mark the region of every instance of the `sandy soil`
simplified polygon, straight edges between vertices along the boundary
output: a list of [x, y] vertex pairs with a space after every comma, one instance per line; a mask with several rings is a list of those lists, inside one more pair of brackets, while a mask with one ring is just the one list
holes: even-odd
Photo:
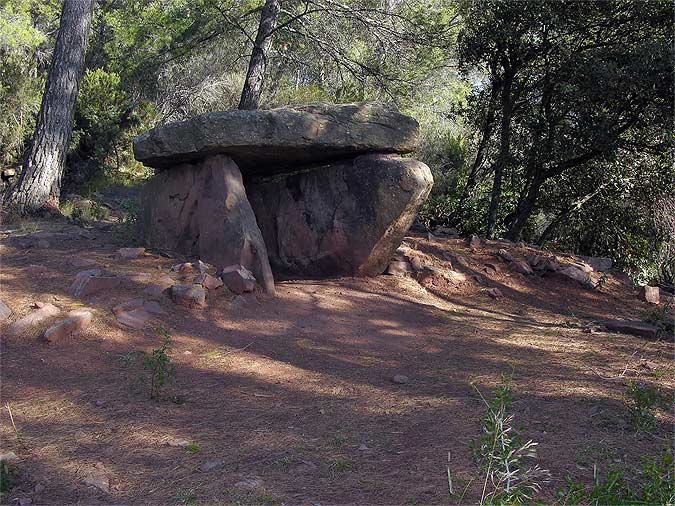
[[[464, 240], [411, 237], [406, 240], [428, 264], [447, 268], [448, 259], [468, 280], [451, 283], [433, 276], [420, 283], [410, 278], [341, 279], [279, 282], [276, 298], [251, 297], [234, 305], [226, 292], [211, 295], [207, 310], [185, 309], [162, 297], [160, 303], [168, 313], [137, 331], [119, 326], [110, 308], [140, 295], [144, 283], [128, 282], [122, 288], [83, 300], [72, 299], [66, 292], [79, 269], [68, 262], [76, 256], [94, 259], [110, 272], [164, 274], [179, 260], [152, 254], [126, 262], [114, 260], [114, 231], [96, 229], [80, 234], [81, 229], [66, 227], [66, 234], [48, 238], [50, 248], [23, 247], [10, 237], [1, 240], [1, 297], [14, 312], [2, 328], [1, 450], [16, 452], [21, 475], [17, 486], [2, 502], [18, 504], [18, 498], [31, 498], [33, 504], [449, 504], [478, 502], [483, 484], [469, 445], [479, 436], [484, 408], [472, 384], [487, 396], [503, 374], [512, 371], [517, 399], [512, 409], [523, 438], [539, 442], [538, 464], [551, 471], [552, 479], [540, 496], [549, 503], [568, 477], [590, 482], [595, 463], [601, 470], [618, 463], [638, 467], [642, 455], [655, 455], [673, 439], [673, 413], [658, 412], [659, 429], [651, 436], [633, 432], [621, 400], [629, 379], [639, 379], [671, 392], [673, 387], [673, 344], [595, 330], [603, 318], [636, 317], [643, 308], [637, 290], [612, 275], [600, 290], [590, 290], [558, 277], [523, 277], [495, 258], [501, 243], [490, 243], [471, 253]], [[52, 302], [64, 310], [85, 306], [93, 308], [94, 323], [80, 336], [47, 345], [37, 341], [47, 323], [22, 336], [10, 335], [8, 324], [29, 312], [35, 301]], [[162, 400], [149, 400], [139, 353], [161, 346], [161, 329], [169, 330], [174, 344], [175, 379]], [[109, 494], [84, 484], [82, 478], [99, 462], [110, 482]], [[446, 472], [449, 458], [456, 496], [448, 495]], [[498, 287], [505, 297], [496, 301], [486, 294], [486, 287]], [[485, 262], [499, 263], [499, 272], [485, 273]], [[391, 381], [399, 373], [410, 378], [404, 385]], [[168, 444], [183, 439], [195, 445], [187, 448]], [[65, 225], [41, 224], [61, 231]], [[511, 246], [519, 257], [527, 251]]]

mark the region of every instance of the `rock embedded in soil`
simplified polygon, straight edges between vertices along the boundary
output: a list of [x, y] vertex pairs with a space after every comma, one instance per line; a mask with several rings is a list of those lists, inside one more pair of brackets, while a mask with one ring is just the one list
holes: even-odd
[[137, 307], [128, 307], [123, 310], [119, 310], [115, 313], [118, 322], [123, 325], [137, 330], [142, 328], [148, 320], [152, 318], [152, 315], [143, 307], [143, 300]]
[[649, 303], [654, 304], [660, 304], [660, 292], [659, 287], [656, 287], [645, 285], [642, 290], [643, 292], [644, 300]]
[[392, 260], [389, 264], [386, 271], [387, 274], [400, 277], [409, 275], [413, 272], [413, 268], [408, 261]]
[[558, 270], [559, 274], [575, 281], [583, 285], [587, 285], [591, 283], [591, 279], [588, 273], [579, 268], [571, 265], [559, 271]]
[[93, 267], [98, 264], [95, 260], [84, 257], [78, 256], [74, 256], [69, 260], [69, 264], [74, 267], [80, 268], [85, 267]]
[[221, 279], [214, 277], [207, 273], [203, 273], [205, 274], [201, 274], [195, 278], [195, 283], [200, 284], [205, 288], [209, 290], [216, 290], [221, 287], [222, 287], [224, 283]]
[[1, 300], [0, 301], [0, 322], [2, 322], [6, 320], [12, 313], [11, 309]]
[[468, 244], [470, 249], [475, 252], [479, 249], [481, 245], [481, 241], [479, 237], [475, 235], [472, 235], [470, 239]]
[[495, 299], [499, 299], [503, 297], [503, 294], [499, 288], [490, 288], [486, 290], [486, 291], [491, 298]]
[[220, 467], [224, 465], [224, 461], [220, 459], [213, 459], [215, 460], [210, 460], [203, 463], [199, 466], [199, 470], [203, 472], [209, 472]]
[[532, 275], [533, 271], [529, 264], [523, 261], [517, 260], [513, 262], [513, 266], [516, 271], [522, 274], [527, 275]]
[[650, 339], [655, 339], [658, 335], [659, 328], [654, 325], [638, 320], [618, 320], [614, 321], [607, 321], [603, 323], [606, 328], [611, 331], [633, 335]]
[[77, 285], [71, 288], [71, 294], [75, 297], [80, 297], [80, 298], [99, 293], [100, 292], [115, 289], [119, 287], [122, 281], [122, 277], [110, 276], [86, 276], [76, 281]]
[[126, 247], [124, 248], [119, 248], [115, 254], [115, 258], [119, 260], [129, 260], [138, 258], [145, 253], [145, 248], [140, 247], [132, 248]]
[[515, 262], [515, 259], [512, 254], [505, 249], [504, 250], [503, 248], [498, 250], [498, 256], [502, 259], [507, 262]]
[[252, 292], [255, 287], [256, 279], [250, 271], [241, 265], [231, 265], [221, 270], [221, 280], [230, 291], [236, 294], [241, 294], [245, 292]]
[[610, 271], [613, 265], [613, 261], [611, 258], [603, 257], [596, 257], [580, 256], [579, 258], [588, 265], [596, 272], [606, 272]]
[[69, 312], [66, 319], [60, 321], [48, 328], [43, 335], [43, 339], [47, 342], [54, 342], [73, 337], [78, 335], [88, 327], [92, 321], [93, 315], [90, 311], [82, 309], [78, 309]]
[[40, 305], [38, 308], [22, 318], [13, 323], [10, 327], [10, 331], [16, 334], [22, 333], [28, 329], [37, 325], [47, 319], [59, 315], [61, 311], [58, 307], [50, 303], [35, 303]]
[[371, 154], [348, 160], [338, 161], [278, 179], [254, 182], [247, 184], [247, 193], [266, 243], [270, 261], [276, 275], [281, 277], [374, 276], [383, 273], [433, 185], [432, 174], [426, 165], [418, 161], [393, 155]]
[[110, 483], [105, 466], [100, 461], [94, 465], [85, 468], [83, 472], [83, 482], [85, 485], [93, 487], [101, 491], [108, 493], [110, 492]]
[[401, 384], [405, 384], [409, 382], [409, 378], [405, 375], [399, 374], [393, 376], [392, 380], [394, 383]]
[[201, 285], [195, 284], [190, 285], [176, 285], [172, 286], [170, 291], [172, 299], [175, 303], [190, 308], [200, 308], [206, 306], [206, 291]]
[[251, 476], [253, 477], [249, 477], [242, 479], [244, 480], [239, 481], [234, 484], [234, 488], [253, 491], [260, 490], [264, 489], [264, 482], [260, 477], [256, 476]]
[[137, 137], [133, 145], [135, 158], [150, 167], [169, 167], [219, 153], [230, 155], [246, 175], [271, 175], [294, 170], [298, 166], [357, 156], [369, 152], [386, 152], [409, 153], [418, 145], [418, 125], [415, 120], [402, 114], [391, 105], [369, 102], [340, 105], [318, 103], [268, 110], [245, 111], [237, 110], [204, 114], [185, 121], [171, 123], [157, 127]]

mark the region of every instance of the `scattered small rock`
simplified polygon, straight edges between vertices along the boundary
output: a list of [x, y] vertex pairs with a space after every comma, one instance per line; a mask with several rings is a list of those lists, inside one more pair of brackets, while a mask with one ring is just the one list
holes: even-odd
[[84, 330], [90, 325], [93, 315], [90, 311], [81, 309], [71, 311], [67, 314], [67, 318], [55, 324], [47, 329], [43, 336], [44, 340], [48, 342], [52, 342], [79, 335]]
[[398, 374], [393, 376], [392, 380], [394, 383], [401, 384], [405, 384], [409, 382], [409, 378], [407, 376], [400, 374]]
[[255, 287], [256, 280], [251, 271], [240, 265], [236, 264], [224, 268], [221, 273], [221, 278], [226, 287], [235, 294], [241, 294], [245, 292], [252, 292]]
[[142, 328], [148, 320], [152, 317], [143, 307], [139, 307], [139, 308], [124, 312], [117, 315], [117, 321], [124, 326], [132, 328], [138, 330]]
[[48, 240], [42, 239], [43, 240], [38, 240], [36, 243], [36, 247], [40, 249], [49, 249], [51, 246]]
[[223, 465], [224, 461], [220, 459], [216, 459], [214, 460], [210, 460], [203, 463], [199, 466], [199, 470], [203, 472], [208, 472], [213, 470]]
[[576, 281], [583, 285], [588, 285], [591, 281], [589, 274], [577, 267], [571, 265], [559, 271], [560, 274], [571, 279]]
[[157, 301], [152, 300], [148, 300], [143, 302], [143, 308], [149, 313], [153, 315], [164, 315], [168, 312], [164, 310]]
[[71, 295], [75, 297], [84, 297], [95, 294], [99, 292], [114, 289], [120, 286], [122, 279], [121, 277], [105, 276], [99, 276], [91, 275], [76, 279], [75, 283], [71, 287]]
[[85, 267], [93, 267], [99, 264], [95, 260], [79, 256], [75, 256], [69, 260], [69, 264], [74, 267], [80, 268]]
[[216, 290], [224, 285], [222, 280], [211, 275], [207, 273], [204, 273], [197, 276], [194, 283], [201, 284], [205, 288], [209, 290]]
[[171, 288], [171, 296], [173, 301], [177, 304], [190, 308], [202, 307], [206, 305], [206, 293], [204, 288], [200, 285], [196, 284], [190, 285], [173, 285]]
[[119, 304], [113, 307], [112, 312], [117, 316], [125, 312], [127, 312], [143, 307], [144, 299], [134, 299], [129, 301]]
[[30, 498], [25, 497], [23, 498], [19, 498], [19, 506], [30, 506], [32, 503], [32, 499]]
[[242, 480], [234, 484], [235, 488], [247, 490], [258, 490], [263, 488], [264, 484], [262, 479], [256, 476], [252, 476], [254, 477], [249, 477]]
[[534, 274], [532, 269], [528, 263], [523, 261], [514, 261], [513, 265], [516, 271], [522, 274], [526, 275], [530, 275]]
[[47, 319], [58, 315], [61, 311], [58, 307], [50, 303], [35, 303], [39, 304], [38, 308], [22, 318], [13, 323], [9, 329], [14, 333], [21, 333], [30, 327], [32, 327]]
[[45, 491], [46, 488], [44, 484], [40, 483], [37, 483], [34, 488], [34, 492], [35, 494], [39, 494]]
[[362, 444], [358, 447], [359, 452], [360, 451], [368, 451], [370, 448], [366, 446], [368, 445]]
[[147, 273], [141, 272], [139, 273], [134, 273], [126, 274], [125, 277], [126, 280], [131, 282], [140, 283], [144, 283], [148, 282], [151, 278], [152, 277], [150, 273]]
[[105, 466], [100, 461], [94, 465], [87, 468], [83, 471], [83, 483], [96, 488], [107, 493], [110, 491], [110, 483]]
[[41, 265], [30, 264], [32, 265], [27, 266], [25, 270], [28, 275], [33, 276], [41, 276], [47, 273], [48, 273], [49, 269], [45, 266]]
[[128, 248], [119, 248], [115, 254], [115, 258], [119, 260], [129, 260], [138, 258], [145, 253], [145, 248], [140, 247], [136, 248]]
[[0, 453], [0, 462], [7, 462], [9, 463], [14, 462], [19, 460], [18, 456], [13, 452], [7, 452], [5, 453]]
[[504, 249], [499, 249], [498, 254], [498, 256], [502, 259], [507, 262], [513, 262], [516, 260], [515, 259], [511, 253]]
[[194, 266], [200, 274], [204, 274], [213, 269], [213, 266], [200, 260], [196, 260], [198, 261], [194, 262]]
[[190, 444], [188, 440], [182, 439], [171, 439], [167, 441], [167, 445], [174, 447], [186, 447]]
[[659, 287], [655, 287], [647, 285], [643, 287], [643, 292], [644, 300], [649, 303], [654, 304], [660, 304], [660, 292]]
[[387, 274], [399, 277], [405, 276], [413, 272], [413, 269], [408, 261], [393, 260], [389, 264], [386, 271]]
[[172, 272], [187, 273], [192, 271], [196, 268], [195, 267], [192, 263], [188, 262], [184, 262], [173, 266], [171, 269]]
[[604, 322], [604, 325], [608, 330], [652, 339], [656, 338], [658, 334], [658, 327], [642, 321], [636, 320], [618, 320], [616, 321], [608, 321]]
[[485, 291], [489, 294], [488, 295], [494, 299], [498, 299], [503, 297], [503, 294], [499, 288], [490, 288]]
[[5, 321], [12, 313], [11, 309], [1, 300], [0, 301], [0, 322]]
[[581, 256], [580, 258], [587, 264], [596, 272], [605, 272], [610, 271], [613, 265], [613, 261], [611, 258], [603, 257], [593, 257]]

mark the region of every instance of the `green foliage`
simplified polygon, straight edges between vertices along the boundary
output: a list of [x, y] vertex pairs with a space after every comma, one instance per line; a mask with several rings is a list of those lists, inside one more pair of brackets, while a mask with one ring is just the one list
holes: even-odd
[[117, 231], [117, 241], [123, 244], [133, 244], [137, 243], [139, 239], [138, 224], [138, 219], [140, 211], [140, 205], [138, 201], [134, 199], [124, 199], [120, 205], [120, 211], [122, 215], [122, 222]]
[[201, 446], [195, 443], [190, 443], [192, 444], [189, 444], [185, 447], [187, 451], [188, 451], [191, 453], [196, 454], [200, 452], [201, 450]]
[[642, 468], [634, 480], [628, 477], [625, 469], [619, 468], [610, 469], [604, 478], [600, 477], [594, 466], [594, 482], [592, 486], [588, 487], [581, 483], [568, 480], [567, 488], [559, 492], [559, 504], [570, 505], [598, 506], [611, 505], [661, 505], [672, 504], [675, 500], [675, 483], [673, 449], [667, 448], [659, 458], [645, 457]]
[[524, 443], [513, 427], [514, 416], [508, 413], [514, 400], [511, 375], [502, 375], [502, 381], [493, 394], [493, 398], [488, 402], [477, 387], [473, 386], [487, 408], [482, 427], [482, 434], [478, 441], [472, 441], [471, 445], [476, 460], [485, 476], [481, 504], [523, 504], [531, 501], [534, 494], [541, 490], [540, 483], [548, 480], [549, 472], [536, 465], [527, 468], [526, 461], [536, 456], [536, 443], [530, 440]]
[[657, 427], [657, 420], [655, 416], [655, 411], [659, 408], [667, 409], [672, 408], [673, 400], [673, 396], [662, 392], [648, 384], [631, 380], [628, 384], [624, 396], [624, 404], [634, 429], [638, 432], [644, 432], [649, 433], [654, 431]]
[[16, 479], [20, 473], [16, 467], [9, 463], [5, 461], [0, 461], [0, 495], [9, 492], [14, 487], [16, 483]]
[[59, 2], [55, 0], [36, 1], [32, 0], [1, 0], [0, 5], [0, 164], [14, 164], [18, 163], [28, 139], [32, 133], [35, 123], [35, 118], [40, 106], [45, 73], [48, 63], [48, 57], [58, 19]]
[[150, 398], [154, 399], [158, 397], [167, 383], [175, 374], [175, 367], [171, 362], [170, 355], [173, 349], [171, 341], [171, 336], [166, 332], [164, 332], [164, 340], [161, 348], [153, 349], [150, 355], [144, 357], [143, 366], [145, 370], [149, 371], [150, 375], [149, 382]]
[[665, 338], [672, 337], [675, 332], [675, 309], [672, 304], [668, 303], [656, 305], [642, 311], [642, 319], [646, 322], [655, 325], [659, 330], [659, 336]]

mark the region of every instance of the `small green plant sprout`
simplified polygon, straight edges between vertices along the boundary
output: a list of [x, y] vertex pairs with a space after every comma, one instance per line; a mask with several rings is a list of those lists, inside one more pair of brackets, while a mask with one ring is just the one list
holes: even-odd
[[503, 374], [500, 385], [495, 389], [492, 400], [488, 402], [477, 387], [472, 385], [487, 408], [483, 421], [482, 434], [478, 441], [471, 441], [475, 459], [485, 474], [480, 504], [522, 504], [531, 501], [534, 494], [541, 490], [541, 484], [548, 481], [550, 473], [537, 465], [527, 467], [524, 462], [535, 457], [538, 443], [531, 441], [523, 442], [513, 427], [514, 416], [508, 413], [514, 400], [511, 375]]
[[195, 454], [199, 453], [201, 450], [201, 446], [195, 443], [190, 443], [185, 447], [188, 452]]
[[558, 493], [559, 501], [555, 504], [568, 505], [600, 506], [609, 505], [670, 505], [675, 504], [675, 469], [672, 449], [668, 448], [663, 453], [660, 458], [647, 457], [643, 458], [643, 466], [632, 479], [628, 477], [625, 469], [616, 467], [609, 470], [603, 479], [595, 465], [593, 472], [593, 486], [587, 487], [579, 482], [574, 482], [568, 479], [567, 487]]
[[145, 370], [150, 371], [150, 398], [153, 399], [157, 398], [169, 379], [175, 375], [175, 368], [171, 361], [170, 354], [173, 348], [170, 334], [166, 331], [162, 331], [164, 338], [163, 344], [161, 348], [153, 349], [150, 355], [145, 357], [143, 366]]
[[641, 432], [650, 433], [657, 427], [657, 421], [655, 415], [656, 409], [660, 407], [666, 407], [673, 401], [668, 396], [663, 394], [655, 388], [645, 383], [630, 380], [627, 386], [623, 401], [633, 426], [637, 432]]
[[0, 460], [0, 498], [6, 493], [10, 492], [15, 485], [16, 479], [19, 474], [18, 469], [10, 463], [5, 460]]
[[672, 337], [675, 332], [675, 306], [669, 303], [651, 307], [642, 311], [641, 314], [643, 321], [655, 325], [658, 329], [658, 336], [663, 338]]

